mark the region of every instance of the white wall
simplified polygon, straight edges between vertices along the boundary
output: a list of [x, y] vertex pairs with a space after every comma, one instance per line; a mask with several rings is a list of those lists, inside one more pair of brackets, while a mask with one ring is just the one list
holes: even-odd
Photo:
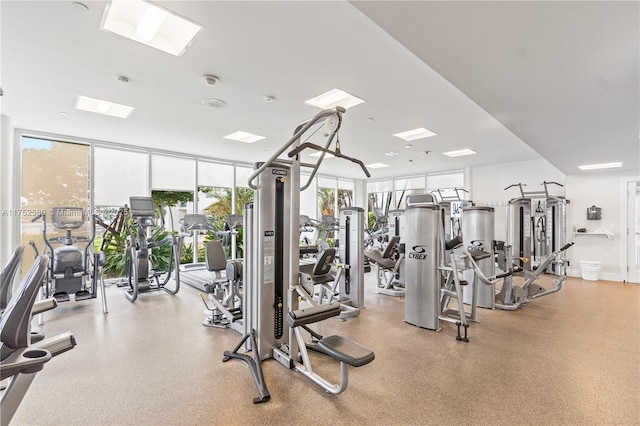
[[[544, 191], [543, 181], [554, 181], [564, 185], [564, 175], [557, 169], [544, 159], [534, 160], [472, 167], [470, 171], [471, 184], [470, 188], [471, 198], [477, 206], [490, 206], [495, 208], [495, 239], [505, 241], [506, 237], [506, 203], [511, 199], [520, 197], [519, 188], [504, 189], [510, 185], [521, 183], [525, 185], [524, 191]], [[565, 192], [563, 188], [554, 189], [551, 185], [549, 189], [551, 194], [561, 196]]]
[[[566, 181], [567, 198], [571, 201], [570, 216], [570, 223], [571, 229], [586, 228], [588, 233], [603, 229], [613, 234], [613, 240], [600, 235], [572, 235], [572, 241], [576, 242], [569, 252], [569, 256], [571, 263], [568, 275], [580, 276], [579, 260], [596, 261], [602, 262], [601, 278], [606, 280], [623, 281], [626, 277], [626, 198], [626, 180], [640, 180], [639, 173], [619, 172], [597, 172], [582, 175], [566, 175]], [[586, 209], [593, 204], [602, 208], [602, 220], [586, 220]]]
[[[554, 181], [564, 185], [564, 188], [549, 187], [551, 195], [565, 196], [569, 202], [568, 239], [576, 243], [568, 252], [570, 264], [567, 275], [580, 276], [579, 260], [602, 261], [601, 280], [623, 281], [626, 277], [624, 270], [626, 263], [626, 180], [640, 180], [640, 173], [618, 172], [596, 172], [578, 175], [565, 175], [544, 159], [535, 160], [474, 167], [470, 170], [471, 186], [471, 196], [476, 205], [495, 207], [495, 238], [503, 241], [506, 237], [506, 205], [508, 200], [519, 197], [518, 188], [503, 189], [510, 185], [520, 183], [526, 184], [525, 191], [543, 190], [542, 181]], [[572, 231], [583, 227], [590, 231], [604, 229], [613, 234], [613, 239], [609, 239], [605, 236], [574, 235]], [[602, 221], [586, 221], [586, 208], [595, 205], [602, 208]]]
[[10, 214], [10, 210], [14, 208], [12, 203], [14, 180], [13, 176], [14, 144], [14, 132], [8, 116], [4, 115], [0, 115], [0, 237], [0, 265], [5, 265], [9, 258], [13, 250], [13, 215]]

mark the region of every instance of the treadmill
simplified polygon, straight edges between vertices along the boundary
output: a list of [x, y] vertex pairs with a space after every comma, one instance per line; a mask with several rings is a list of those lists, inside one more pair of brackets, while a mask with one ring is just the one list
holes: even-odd
[[205, 233], [209, 231], [218, 232], [209, 222], [207, 216], [203, 214], [187, 214], [181, 221], [184, 233], [191, 233], [193, 238], [193, 250], [194, 262], [189, 264], [184, 264], [180, 266], [180, 277], [181, 281], [203, 292], [210, 293], [214, 290], [214, 282], [216, 278], [215, 272], [209, 270], [206, 263], [202, 262], [197, 262], [198, 244], [198, 234], [201, 232]]

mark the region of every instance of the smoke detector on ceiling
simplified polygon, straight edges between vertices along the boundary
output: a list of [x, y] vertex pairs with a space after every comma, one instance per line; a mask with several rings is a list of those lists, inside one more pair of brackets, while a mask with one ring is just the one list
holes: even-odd
[[203, 82], [207, 85], [209, 86], [213, 86], [219, 82], [219, 78], [217, 76], [211, 75], [203, 75], [202, 78]]

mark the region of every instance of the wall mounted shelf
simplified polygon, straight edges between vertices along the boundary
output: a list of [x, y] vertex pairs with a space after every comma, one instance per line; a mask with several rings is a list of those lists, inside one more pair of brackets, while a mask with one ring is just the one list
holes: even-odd
[[573, 232], [573, 235], [588, 235], [605, 236], [606, 238], [607, 234], [599, 232]]

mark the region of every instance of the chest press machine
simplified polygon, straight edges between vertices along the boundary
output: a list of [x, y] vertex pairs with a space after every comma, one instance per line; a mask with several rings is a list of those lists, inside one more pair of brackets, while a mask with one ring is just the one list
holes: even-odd
[[[348, 381], [348, 365], [359, 367], [372, 361], [375, 353], [359, 344], [341, 336], [322, 337], [308, 328], [308, 324], [339, 315], [341, 311], [339, 301], [318, 304], [300, 283], [298, 230], [299, 226], [299, 193], [309, 186], [326, 154], [346, 159], [360, 165], [367, 176], [368, 172], [362, 162], [341, 153], [337, 134], [345, 109], [338, 107], [320, 112], [313, 118], [298, 125], [292, 138], [265, 162], [256, 165], [256, 169], [249, 179], [249, 186], [255, 190], [254, 202], [245, 206], [245, 231], [244, 235], [245, 265], [243, 270], [245, 335], [234, 350], [225, 352], [223, 360], [240, 359], [249, 366], [260, 395], [254, 399], [254, 403], [269, 401], [270, 397], [262, 375], [260, 361], [272, 358], [287, 368], [299, 372], [331, 394], [339, 394], [346, 389]], [[308, 350], [324, 353], [340, 362], [340, 384], [333, 384], [313, 370]], [[312, 126], [324, 124], [328, 139], [324, 147], [309, 142], [301, 143], [301, 138]], [[322, 152], [316, 164], [301, 164], [299, 154], [306, 149], [312, 149]], [[300, 185], [300, 166], [313, 168], [309, 180], [304, 186]], [[254, 352], [251, 357], [237, 352], [244, 343]], [[303, 330], [312, 336], [312, 343], [305, 343]], [[287, 155], [291, 160], [278, 158], [290, 149]], [[337, 142], [334, 150], [329, 149], [335, 137]], [[300, 302], [305, 302], [306, 307], [300, 307]]]

